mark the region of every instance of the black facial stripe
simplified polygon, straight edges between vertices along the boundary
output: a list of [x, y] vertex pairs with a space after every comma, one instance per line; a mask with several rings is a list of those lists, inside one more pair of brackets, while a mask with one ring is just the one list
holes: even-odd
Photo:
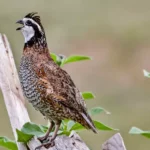
[[[34, 31], [34, 36], [28, 41], [25, 43], [24, 48], [26, 47], [30, 47], [34, 45], [37, 47], [41, 47], [39, 48], [44, 47], [42, 48], [47, 47], [47, 44], [44, 30], [40, 20], [40, 17], [38, 16], [31, 16], [33, 17], [29, 16], [25, 16], [25, 19], [23, 19], [27, 22], [25, 22], [25, 26], [27, 26], [32, 27], [35, 32]], [[28, 22], [29, 21], [31, 22]]]
[[42, 35], [40, 31], [39, 30], [38, 26], [36, 24], [32, 23], [32, 26], [35, 32], [35, 37], [40, 38], [41, 38]]
[[25, 23], [26, 26], [31, 26], [34, 30], [35, 31], [35, 35], [34, 35], [36, 39], [39, 38], [41, 38], [42, 34], [37, 25], [38, 24], [36, 24], [33, 22], [29, 20], [28, 19]]

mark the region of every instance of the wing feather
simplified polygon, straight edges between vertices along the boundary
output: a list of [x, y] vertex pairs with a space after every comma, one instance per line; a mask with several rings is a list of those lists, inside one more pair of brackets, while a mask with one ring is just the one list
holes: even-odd
[[[88, 114], [87, 112], [86, 105], [79, 90], [76, 87], [74, 83], [71, 78], [66, 71], [63, 70], [53, 62], [48, 62], [50, 63], [40, 65], [40, 69], [39, 67], [40, 72], [38, 72], [39, 80], [39, 85], [41, 85], [45, 87], [44, 89], [46, 89], [43, 93], [45, 92], [44, 96], [48, 96], [49, 97], [45, 100], [48, 100], [55, 108], [57, 103], [57, 107], [61, 107], [63, 104], [63, 106], [72, 110], [81, 116], [83, 116], [80, 118], [83, 118], [83, 122], [81, 121], [82, 119], [79, 120], [80, 123], [86, 127], [92, 129], [96, 134], [96, 130], [91, 118]], [[52, 63], [54, 64], [49, 64]]]
[[53, 95], [54, 94], [63, 97], [63, 99], [65, 99], [64, 103], [70, 107], [71, 107], [79, 111], [80, 110], [86, 110], [86, 106], [81, 94], [77, 88], [76, 87], [74, 83], [71, 78], [67, 72], [56, 65], [53, 68], [49, 67], [52, 65], [48, 64], [46, 64], [42, 67], [45, 69], [43, 69], [45, 73], [46, 77], [48, 81], [51, 85], [54, 91]]

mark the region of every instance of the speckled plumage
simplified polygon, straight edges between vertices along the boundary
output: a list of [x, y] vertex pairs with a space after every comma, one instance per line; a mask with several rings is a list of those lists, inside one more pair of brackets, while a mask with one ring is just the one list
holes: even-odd
[[[80, 123], [87, 128], [92, 129], [95, 133], [96, 131], [95, 127], [89, 115], [88, 115], [85, 103], [79, 91], [70, 77], [66, 71], [61, 68], [54, 62], [50, 56], [46, 41], [45, 33], [42, 26], [40, 22], [40, 18], [38, 17], [37, 23], [41, 26], [43, 33], [42, 35], [38, 37], [35, 35], [31, 40], [26, 43], [23, 50], [23, 54], [21, 59], [19, 75], [23, 91], [28, 100], [33, 106], [37, 110], [41, 112], [46, 118], [56, 123], [64, 119], [70, 119]], [[29, 17], [30, 15], [26, 16]]]

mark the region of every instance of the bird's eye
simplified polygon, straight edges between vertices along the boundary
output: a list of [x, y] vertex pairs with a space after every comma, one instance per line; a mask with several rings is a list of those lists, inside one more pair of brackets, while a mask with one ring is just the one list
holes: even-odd
[[31, 25], [32, 23], [29, 19], [27, 22], [26, 20], [26, 25]]

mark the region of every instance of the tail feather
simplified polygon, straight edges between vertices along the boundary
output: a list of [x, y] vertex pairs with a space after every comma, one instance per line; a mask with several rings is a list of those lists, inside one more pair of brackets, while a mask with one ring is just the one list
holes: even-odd
[[96, 128], [91, 118], [87, 113], [85, 114], [86, 113], [81, 113], [81, 114], [84, 119], [86, 123], [86, 125], [84, 124], [87, 128], [91, 129], [94, 133], [98, 133], [97, 132]]

